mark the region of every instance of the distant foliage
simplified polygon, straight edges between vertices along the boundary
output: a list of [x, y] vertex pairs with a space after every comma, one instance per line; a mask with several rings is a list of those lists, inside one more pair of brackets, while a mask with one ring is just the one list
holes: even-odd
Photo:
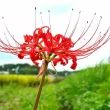
[[[33, 86], [41, 84], [40, 83], [41, 77], [41, 75], [37, 81], [36, 78], [38, 76], [32, 75], [0, 75], [0, 85], [2, 86], [12, 84], [20, 85], [25, 86]], [[46, 76], [45, 81], [44, 83], [48, 83], [53, 82], [54, 79], [52, 77]]]
[[[34, 65], [30, 65], [26, 63], [24, 64], [7, 64], [0, 66], [0, 70], [2, 74], [2, 71], [8, 71], [10, 75], [11, 74], [26, 75], [37, 75], [39, 70], [39, 67], [38, 67]], [[59, 76], [63, 76], [64, 77], [74, 72], [65, 71], [61, 71], [59, 72], [58, 70], [57, 74], [58, 73], [57, 75]], [[47, 69], [46, 75], [47, 74], [56, 74], [56, 72], [55, 70]]]
[[[33, 75], [37, 75], [39, 70], [39, 67], [38, 67], [34, 65], [30, 65], [26, 63], [24, 64], [5, 64], [1, 66], [0, 67], [0, 71], [8, 71], [10, 75], [11, 74], [17, 74], [30, 75], [28, 74]], [[47, 70], [47, 74], [49, 74], [49, 72], [54, 73], [55, 73], [53, 70], [49, 69]]]
[[37, 74], [38, 72], [39, 67], [33, 66], [35, 65], [30, 65], [26, 63], [24, 64], [5, 64], [1, 66], [0, 67], [0, 71], [8, 71], [10, 75], [11, 74]]
[[98, 64], [100, 65], [96, 65], [96, 67], [92, 68], [90, 67], [86, 69], [81, 71], [77, 74], [71, 75], [63, 82], [58, 87], [55, 92], [55, 94], [60, 105], [60, 110], [110, 110], [110, 76], [110, 64]]

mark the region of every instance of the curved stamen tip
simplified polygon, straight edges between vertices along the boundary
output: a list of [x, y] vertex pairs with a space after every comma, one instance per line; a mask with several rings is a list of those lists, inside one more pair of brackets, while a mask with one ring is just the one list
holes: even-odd
[[72, 10], [73, 12], [73, 7]]
[[50, 12], [50, 10], [47, 11]]
[[35, 9], [36, 11], [36, 6]]
[[81, 12], [82, 11], [79, 11], [79, 15]]
[[39, 13], [42, 14], [42, 12]]
[[88, 24], [88, 21], [87, 22]]
[[96, 13], [93, 14], [96, 15]]
[[1, 18], [4, 19], [4, 17]]
[[102, 18], [102, 16], [99, 17]]

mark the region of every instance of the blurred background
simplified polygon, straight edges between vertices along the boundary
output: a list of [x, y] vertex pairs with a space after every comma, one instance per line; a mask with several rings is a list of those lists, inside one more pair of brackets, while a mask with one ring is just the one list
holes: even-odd
[[[52, 35], [60, 34], [64, 34], [66, 30], [70, 17], [72, 8], [74, 9], [72, 15], [71, 22], [68, 31], [66, 35], [68, 37], [72, 31], [75, 25], [80, 11], [81, 11], [80, 19], [78, 25], [74, 34], [71, 41], [75, 42], [77, 38], [78, 39], [87, 21], [90, 22], [96, 12], [96, 15], [93, 23], [90, 28], [87, 34], [86, 32], [85, 38], [90, 38], [95, 30], [99, 21], [101, 15], [102, 17], [101, 23], [97, 33], [94, 37], [97, 38], [100, 32], [104, 34], [110, 25], [110, 13], [109, 15], [110, 5], [109, 7], [110, 1], [108, 0], [58, 0], [21, 0], [17, 1], [13, 0], [0, 0], [0, 38], [5, 41], [4, 33], [5, 33], [11, 44], [14, 45], [14, 42], [10, 39], [10, 35], [8, 33], [4, 24], [4, 21], [7, 26], [11, 34], [15, 37], [18, 42], [23, 43], [24, 41], [23, 36], [27, 34], [32, 35], [35, 28], [35, 6], [36, 8], [36, 27], [41, 27], [42, 25], [41, 17], [40, 12], [42, 12], [43, 24], [49, 26], [49, 17], [48, 10], [50, 10], [50, 16]], [[55, 66], [57, 73], [54, 69], [50, 63], [46, 77], [43, 90], [39, 104], [39, 110], [110, 110], [110, 60], [110, 41], [90, 56], [84, 59], [78, 61], [78, 65], [74, 72], [71, 68], [70, 70], [71, 62], [67, 65], [63, 66], [59, 64]], [[13, 55], [0, 52], [0, 110], [32, 110], [32, 108], [34, 103], [41, 77], [36, 81], [36, 76], [38, 73], [39, 67], [35, 67], [32, 62], [28, 59], [18, 59], [18, 57]], [[75, 47], [76, 49], [81, 46], [81, 42]], [[4, 20], [1, 18], [4, 17]]]

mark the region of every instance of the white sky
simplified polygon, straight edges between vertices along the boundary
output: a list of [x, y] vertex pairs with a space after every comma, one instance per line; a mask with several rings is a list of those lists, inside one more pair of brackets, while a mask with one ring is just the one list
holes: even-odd
[[[76, 30], [75, 34], [73, 37], [73, 41], [75, 40], [74, 36], [78, 38], [81, 33], [81, 31], [84, 27], [87, 20], [90, 21], [92, 18], [94, 13], [98, 13], [97, 14], [95, 18], [93, 26], [89, 32], [88, 36], [92, 34], [92, 31], [94, 31], [96, 27], [100, 17], [101, 16], [103, 17], [101, 23], [100, 27], [98, 32], [100, 32], [104, 33], [110, 25], [110, 0], [1, 0], [0, 3], [0, 36], [3, 40], [4, 39], [4, 35], [2, 34], [7, 31], [6, 30], [4, 26], [3, 21], [1, 18], [4, 17], [9, 30], [10, 30], [11, 34], [15, 36], [15, 37], [19, 42], [23, 42], [23, 35], [28, 34], [32, 34], [35, 28], [34, 7], [38, 8], [37, 9], [36, 20], [37, 27], [38, 27], [42, 26], [40, 18], [40, 12], [43, 12], [43, 19], [44, 25], [49, 25], [48, 20], [48, 15], [47, 10], [51, 10], [51, 18], [52, 32], [53, 34], [57, 34], [59, 33], [64, 34], [70, 15], [72, 7], [74, 9], [71, 23], [70, 28], [67, 35], [71, 32], [74, 25], [78, 16], [79, 11], [81, 11], [81, 14], [80, 21]], [[110, 54], [109, 52], [110, 50], [110, 40], [108, 43], [96, 52], [94, 53], [89, 57], [85, 59], [78, 61], [78, 64], [77, 69], [83, 68], [92, 65], [96, 64], [102, 60], [107, 58]], [[29, 60], [21, 60], [17, 58], [18, 57], [9, 54], [5, 54], [0, 52], [0, 64], [9, 63], [14, 63], [27, 62], [31, 64], [33, 63]], [[56, 68], [59, 70], [68, 70], [70, 65], [70, 64], [64, 67], [59, 65]], [[7, 35], [9, 38], [8, 34]]]

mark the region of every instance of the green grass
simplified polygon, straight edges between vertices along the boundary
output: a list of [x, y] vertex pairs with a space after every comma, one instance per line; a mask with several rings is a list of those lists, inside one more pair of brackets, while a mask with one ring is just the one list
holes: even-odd
[[[100, 64], [93, 68], [90, 67], [84, 70], [83, 70], [76, 74], [73, 74], [69, 76], [59, 83], [55, 83], [46, 85], [43, 87], [43, 89], [39, 104], [39, 109], [37, 110], [110, 110], [110, 64]], [[38, 87], [34, 87], [34, 88], [30, 86], [31, 87], [25, 86], [19, 86], [12, 84], [13, 85], [4, 86], [0, 88], [0, 110], [32, 110], [35, 99], [37, 93]]]
[[[0, 110], [32, 110], [33, 106], [37, 93], [38, 87], [35, 88], [31, 87], [15, 86], [17, 85], [13, 86], [15, 85], [11, 86], [4, 86], [1, 88], [0, 89]], [[50, 85], [45, 85], [45, 87], [43, 89], [42, 96], [41, 94], [41, 99], [39, 103], [39, 109], [37, 110], [58, 110], [58, 108], [56, 100], [54, 93], [55, 89], [54, 91], [55, 88], [53, 84], [48, 84]]]

